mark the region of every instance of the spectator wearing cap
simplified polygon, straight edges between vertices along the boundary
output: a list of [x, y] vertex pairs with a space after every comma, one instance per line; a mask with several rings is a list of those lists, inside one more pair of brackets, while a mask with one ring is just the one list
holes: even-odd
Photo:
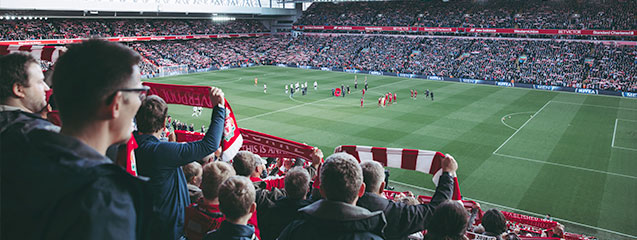
[[381, 211], [371, 212], [367, 209], [355, 206], [357, 201], [365, 192], [361, 167], [353, 156], [346, 153], [337, 153], [328, 157], [320, 168], [320, 192], [325, 198], [298, 210], [301, 215], [300, 220], [293, 221], [283, 231], [278, 238], [282, 240], [293, 239], [382, 239], [383, 231], [386, 225], [385, 217]]
[[451, 155], [447, 155], [442, 161], [442, 166], [443, 174], [440, 176], [438, 185], [430, 203], [426, 204], [409, 205], [401, 202], [395, 202], [387, 199], [383, 196], [384, 186], [384, 170], [380, 163], [373, 161], [366, 161], [361, 164], [366, 190], [365, 194], [357, 201], [357, 206], [365, 208], [371, 211], [383, 211], [387, 220], [387, 227], [385, 230], [385, 235], [386, 239], [406, 239], [413, 233], [424, 230], [431, 219], [435, 208], [441, 203], [451, 198], [453, 190], [453, 175], [457, 169], [457, 164]]

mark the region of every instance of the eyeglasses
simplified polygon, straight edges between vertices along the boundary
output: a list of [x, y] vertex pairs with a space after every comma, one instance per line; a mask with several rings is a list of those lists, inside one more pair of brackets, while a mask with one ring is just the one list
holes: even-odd
[[128, 88], [116, 89], [116, 92], [122, 91], [123, 92], [139, 92], [139, 99], [141, 100], [145, 99], [147, 93], [150, 89], [151, 88], [147, 86], [143, 86], [140, 88]]

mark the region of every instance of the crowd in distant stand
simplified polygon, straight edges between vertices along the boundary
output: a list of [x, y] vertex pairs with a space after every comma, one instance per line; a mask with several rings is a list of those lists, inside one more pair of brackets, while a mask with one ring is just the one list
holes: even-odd
[[103, 37], [148, 36], [177, 35], [207, 34], [218, 33], [244, 33], [267, 32], [266, 28], [257, 20], [239, 20], [227, 22], [214, 22], [210, 20], [158, 19], [116, 19], [112, 20], [100, 19], [80, 20], [82, 19], [49, 19], [45, 20], [1, 20], [0, 29], [0, 40], [27, 40], [50, 39], [61, 39]]
[[301, 19], [295, 23], [299, 25], [318, 25], [413, 26], [444, 27], [518, 28], [541, 29], [597, 29], [630, 30], [637, 29], [637, 19], [634, 14], [637, 10], [637, 2], [627, 0], [589, 1], [585, 2], [570, 0], [555, 2], [536, 0], [525, 1], [519, 0], [472, 1], [468, 0], [459, 0], [450, 2], [432, 1], [411, 1], [316, 3], [312, 4]]
[[198, 40], [174, 42], [154, 42], [132, 43], [133, 47], [152, 63], [142, 68], [144, 74], [156, 74], [156, 66], [175, 64], [188, 64], [192, 69], [228, 66], [239, 66], [243, 64], [273, 64], [308, 65], [318, 67], [345, 68], [438, 76], [536, 84], [608, 90], [637, 92], [637, 48], [630, 46], [620, 46], [597, 43], [519, 40], [507, 40], [452, 38], [420, 38], [377, 36], [313, 36], [305, 35], [294, 38], [286, 37], [271, 37], [244, 39]]

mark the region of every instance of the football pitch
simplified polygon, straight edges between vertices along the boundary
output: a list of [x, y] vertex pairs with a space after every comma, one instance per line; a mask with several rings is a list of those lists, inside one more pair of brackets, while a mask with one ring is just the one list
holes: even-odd
[[[453, 155], [459, 164], [458, 176], [463, 196], [488, 206], [497, 206], [505, 210], [518, 209], [521, 213], [550, 214], [562, 223], [588, 227], [593, 235], [609, 234], [609, 239], [635, 239], [637, 235], [637, 124], [637, 99], [556, 92], [437, 81], [267, 66], [254, 67], [150, 79], [154, 82], [188, 85], [206, 85], [220, 87], [234, 110], [239, 126], [319, 147], [328, 157], [337, 145], [359, 145], [434, 150]], [[430, 175], [398, 169], [391, 169], [391, 179], [394, 184], [423, 190], [435, 188]], [[208, 125], [210, 118], [210, 109], [205, 109], [201, 117], [192, 117], [192, 107], [170, 105], [169, 114], [180, 121], [195, 124], [195, 130]], [[308, 82], [308, 94], [303, 97], [299, 91], [293, 97], [285, 93], [284, 85]], [[397, 93], [398, 102], [381, 109], [377, 106], [378, 98], [388, 92]], [[332, 88], [340, 88], [341, 84], [350, 86], [351, 94], [341, 97], [331, 97]], [[370, 87], [364, 98], [364, 108], [360, 107], [361, 91], [366, 76]], [[435, 93], [434, 101], [424, 96], [426, 88]], [[410, 99], [410, 88], [418, 91], [417, 99]], [[355, 74], [358, 79], [358, 89], [354, 89]], [[318, 90], [313, 89], [314, 80], [318, 82]], [[256, 76], [258, 85], [253, 84]]]

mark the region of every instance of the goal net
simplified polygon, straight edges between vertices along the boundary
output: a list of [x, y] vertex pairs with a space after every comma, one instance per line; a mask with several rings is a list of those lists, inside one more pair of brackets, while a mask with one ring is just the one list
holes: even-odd
[[170, 76], [183, 74], [187, 74], [188, 72], [188, 66], [186, 65], [175, 65], [173, 66], [162, 66], [158, 68], [159, 72], [159, 77]]

